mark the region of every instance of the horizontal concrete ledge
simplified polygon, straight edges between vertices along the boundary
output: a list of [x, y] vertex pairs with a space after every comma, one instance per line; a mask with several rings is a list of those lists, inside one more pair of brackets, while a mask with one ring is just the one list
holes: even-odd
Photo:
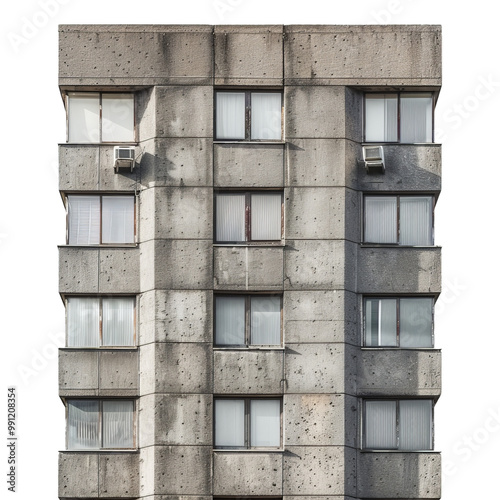
[[83, 32], [94, 33], [98, 32], [109, 33], [119, 33], [123, 32], [128, 33], [146, 33], [150, 32], [167, 33], [188, 33], [192, 32], [197, 33], [213, 33], [213, 25], [169, 25], [151, 24], [137, 25], [101, 24], [97, 25], [95, 24], [85, 25], [73, 24], [59, 25], [59, 32]]
[[418, 32], [441, 32], [441, 25], [284, 25], [284, 33], [302, 33], [306, 34], [321, 33], [334, 33], [336, 34], [360, 32], [369, 33], [376, 32], [385, 33], [389, 33], [413, 31]]

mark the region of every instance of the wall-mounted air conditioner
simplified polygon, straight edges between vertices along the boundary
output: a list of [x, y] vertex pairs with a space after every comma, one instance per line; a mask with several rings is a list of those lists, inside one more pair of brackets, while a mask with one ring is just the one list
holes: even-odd
[[130, 171], [133, 171], [135, 164], [135, 146], [114, 146], [114, 167], [116, 172], [121, 168], [130, 168]]
[[367, 173], [385, 173], [385, 164], [383, 146], [362, 146], [363, 154], [363, 160]]

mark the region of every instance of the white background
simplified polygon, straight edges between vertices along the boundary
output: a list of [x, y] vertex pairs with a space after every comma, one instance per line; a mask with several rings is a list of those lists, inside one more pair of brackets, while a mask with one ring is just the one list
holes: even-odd
[[[443, 350], [443, 394], [436, 407], [436, 449], [443, 452], [443, 499], [495, 498], [498, 493], [500, 426], [500, 392], [497, 387], [499, 362], [498, 237], [500, 80], [498, 19], [494, 2], [481, 0], [446, 2], [411, 0], [350, 1], [194, 0], [177, 2], [142, 0], [29, 0], [3, 3], [1, 8], [2, 96], [1, 116], [3, 144], [0, 170], [4, 185], [0, 197], [0, 308], [3, 340], [0, 401], [3, 409], [0, 437], [5, 435], [0, 454], [0, 497], [23, 499], [57, 499], [57, 451], [64, 448], [64, 408], [58, 397], [56, 346], [63, 346], [64, 309], [58, 294], [57, 245], [65, 242], [65, 214], [57, 186], [57, 143], [65, 141], [65, 113], [58, 89], [58, 24], [441, 24], [443, 29], [443, 86], [436, 111], [439, 142], [443, 142], [443, 190], [436, 208], [436, 244], [443, 246], [443, 292], [437, 305], [436, 332], [437, 347]], [[18, 493], [7, 492], [6, 392], [9, 385], [18, 387]]]

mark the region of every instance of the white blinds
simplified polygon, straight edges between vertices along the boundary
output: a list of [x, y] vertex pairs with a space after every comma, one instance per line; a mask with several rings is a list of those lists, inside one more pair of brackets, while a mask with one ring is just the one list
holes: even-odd
[[250, 429], [250, 445], [257, 447], [280, 447], [280, 400], [250, 400], [250, 414], [251, 418]]
[[281, 344], [281, 302], [280, 297], [251, 297], [251, 344], [258, 345], [277, 345]]
[[215, 400], [215, 445], [219, 447], [245, 447], [245, 400], [240, 400]]
[[396, 419], [396, 401], [365, 401], [365, 431], [365, 447], [369, 449], [397, 449]]
[[256, 140], [277, 140], [281, 139], [281, 93], [275, 92], [274, 93], [252, 92], [251, 95], [251, 139]]
[[365, 345], [370, 346], [397, 346], [397, 299], [367, 299], [365, 302]]
[[228, 241], [233, 242], [245, 241], [245, 194], [219, 194], [216, 199], [216, 240], [220, 242]]
[[100, 120], [99, 116], [100, 114], [99, 93], [68, 93], [68, 141], [75, 143], [99, 143], [100, 139], [99, 126]]
[[365, 230], [364, 241], [374, 243], [397, 243], [397, 198], [394, 196], [376, 196], [371, 197], [365, 197]]
[[399, 402], [400, 420], [400, 436], [399, 449], [404, 450], [432, 450], [432, 400], [403, 400]]
[[102, 432], [103, 448], [134, 448], [134, 414], [133, 416], [134, 405], [133, 401], [102, 401]]
[[99, 402], [90, 400], [73, 400], [68, 402], [67, 433], [68, 449], [95, 449], [100, 447], [99, 416]]
[[76, 196], [70, 195], [68, 198], [68, 241], [70, 245], [88, 245], [99, 244], [100, 238], [100, 201], [99, 196]]
[[401, 94], [401, 121], [400, 142], [407, 143], [432, 142], [432, 95], [423, 93], [425, 94]]
[[134, 308], [135, 300], [131, 297], [118, 297], [114, 298], [103, 298], [102, 305], [103, 310], [102, 317], [102, 346], [130, 346], [134, 345]]
[[134, 142], [134, 96], [131, 94], [102, 94], [102, 142]]
[[218, 92], [216, 96], [216, 135], [217, 139], [245, 139], [245, 92]]
[[67, 343], [68, 347], [99, 347], [99, 298], [84, 298], [70, 297], [67, 302]]
[[254, 241], [277, 240], [281, 240], [281, 194], [251, 194], [251, 237]]
[[433, 346], [432, 335], [432, 314], [433, 298], [400, 298], [400, 346], [407, 348], [430, 348]]
[[397, 94], [372, 94], [365, 97], [365, 140], [371, 142], [396, 142], [398, 139], [397, 135], [398, 105]]
[[102, 196], [102, 243], [134, 243], [134, 196]]
[[405, 196], [400, 198], [400, 243], [403, 245], [432, 245], [432, 197], [418, 196]]
[[221, 296], [215, 298], [216, 302], [215, 315], [215, 341], [217, 345], [245, 345], [245, 297], [241, 296], [229, 297]]

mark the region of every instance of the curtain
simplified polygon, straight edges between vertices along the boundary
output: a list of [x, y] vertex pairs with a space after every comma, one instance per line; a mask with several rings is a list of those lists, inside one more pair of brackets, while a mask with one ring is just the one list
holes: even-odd
[[281, 240], [281, 211], [282, 199], [281, 194], [251, 194], [251, 239], [254, 241]]
[[102, 196], [102, 243], [134, 243], [134, 196]]
[[281, 93], [273, 92], [275, 93], [251, 92], [251, 139], [270, 140], [280, 140], [282, 135], [281, 126]]
[[245, 92], [217, 92], [216, 97], [216, 139], [245, 139]]
[[102, 142], [134, 142], [134, 96], [131, 94], [102, 94]]
[[396, 401], [365, 401], [365, 427], [364, 431], [365, 437], [365, 447], [369, 449], [397, 449], [396, 419]]
[[250, 400], [250, 431], [251, 441], [250, 445], [253, 447], [280, 447], [280, 400], [270, 400]]
[[432, 400], [403, 400], [399, 402], [400, 408], [400, 440], [399, 449], [404, 450], [432, 450]]
[[433, 298], [402, 298], [400, 301], [400, 347], [411, 348], [432, 348], [432, 314]]
[[102, 401], [102, 416], [103, 448], [134, 448], [134, 405], [133, 401]]
[[280, 297], [251, 297], [251, 344], [258, 345], [281, 345], [281, 301]]
[[70, 195], [68, 198], [68, 243], [71, 245], [92, 245], [99, 244], [100, 240], [100, 201], [99, 196], [77, 196]]
[[222, 296], [215, 296], [215, 302], [216, 306], [215, 311], [215, 343], [218, 345], [245, 345], [245, 297], [241, 296], [228, 297]]
[[99, 93], [68, 93], [68, 141], [71, 143], [100, 143], [99, 125], [100, 121], [100, 114]]
[[396, 142], [398, 139], [397, 135], [398, 105], [397, 94], [372, 94], [365, 97], [365, 140], [369, 142]]
[[103, 298], [102, 303], [103, 311], [102, 316], [103, 346], [130, 346], [134, 345], [134, 308], [135, 300], [131, 297], [117, 297], [115, 298]]
[[405, 245], [432, 245], [432, 197], [428, 196], [402, 196], [400, 199], [400, 244]]
[[397, 299], [366, 299], [365, 304], [365, 346], [397, 346]]
[[216, 200], [216, 241], [221, 242], [238, 242], [245, 241], [245, 194], [218, 194]]
[[67, 423], [68, 429], [67, 433], [68, 445], [68, 449], [96, 449], [100, 447], [99, 428], [99, 401], [85, 400], [68, 400], [68, 418]]
[[245, 433], [244, 429], [245, 417], [245, 404], [244, 400], [238, 400], [230, 399], [226, 400], [220, 399], [215, 401], [215, 446], [222, 447], [245, 447]]
[[394, 196], [367, 196], [365, 199], [365, 230], [364, 241], [371, 243], [397, 243], [397, 198]]
[[95, 298], [85, 298], [69, 297], [67, 303], [67, 343], [68, 347], [99, 347], [99, 299]]
[[401, 94], [401, 134], [400, 141], [404, 143], [411, 143], [432, 142], [432, 98], [431, 94]]

